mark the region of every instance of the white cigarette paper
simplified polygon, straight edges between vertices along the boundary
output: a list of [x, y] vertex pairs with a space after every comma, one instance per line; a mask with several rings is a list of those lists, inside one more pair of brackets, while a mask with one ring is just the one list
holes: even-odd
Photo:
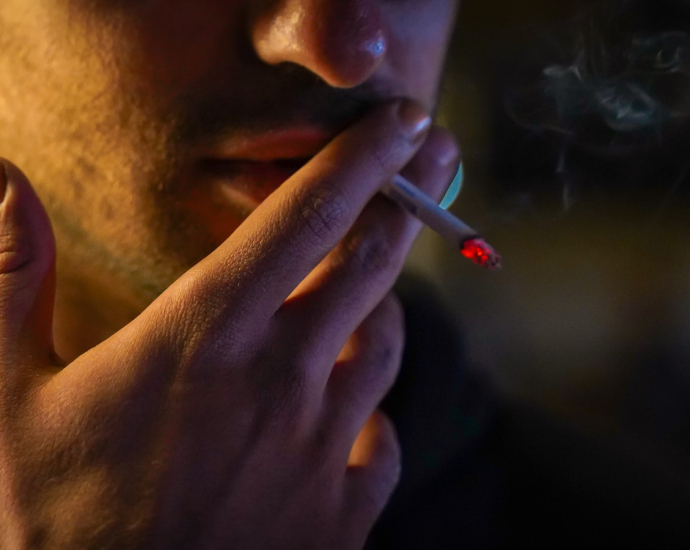
[[[500, 267], [501, 258], [479, 235], [475, 230], [449, 212], [443, 209], [427, 195], [402, 176], [397, 175], [380, 189], [382, 193], [439, 234], [453, 247], [480, 265], [493, 269]], [[473, 243], [478, 249], [478, 256], [466, 253], [463, 247], [466, 243]]]

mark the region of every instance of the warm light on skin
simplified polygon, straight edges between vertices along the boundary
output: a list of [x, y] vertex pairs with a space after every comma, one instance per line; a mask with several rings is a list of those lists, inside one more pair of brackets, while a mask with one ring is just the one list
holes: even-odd
[[458, 3], [454, 0], [412, 0], [398, 3], [379, 0], [288, 0], [280, 2], [196, 0], [129, 2], [109, 1], [3, 0], [0, 8], [0, 151], [26, 171], [51, 214], [58, 243], [58, 346], [64, 339], [60, 330], [81, 336], [78, 347], [61, 351], [68, 358], [96, 344], [130, 321], [173, 281], [222, 242], [248, 215], [247, 205], [227, 199], [214, 178], [199, 169], [199, 158], [220, 140], [239, 140], [303, 120], [337, 130], [357, 116], [368, 103], [408, 96], [433, 111], [446, 48]]
[[258, 46], [258, 51], [264, 51], [270, 48], [272, 44], [276, 44], [279, 49], [293, 54], [297, 53], [299, 46], [299, 40], [295, 32], [304, 24], [305, 16], [305, 9], [298, 7], [289, 12], [280, 14], [276, 17], [266, 33], [266, 35], [259, 39]]
[[[390, 420], [374, 412], [396, 381], [405, 345], [404, 308], [392, 289], [418, 233], [419, 224], [376, 193], [394, 176], [409, 177], [437, 203], [457, 166], [458, 148], [451, 134], [431, 121], [456, 2], [445, 0], [4, 0], [0, 6], [0, 95], [9, 109], [0, 113], [0, 154], [8, 171], [6, 197], [0, 206], [4, 247], [0, 295], [1, 406], [5, 412], [0, 432], [0, 513], [14, 524], [0, 528], [0, 543], [19, 532], [22, 547], [90, 547], [361, 548], [400, 476], [400, 449]], [[304, 19], [279, 18], [293, 9], [303, 9]], [[283, 31], [296, 38], [289, 48], [279, 39]]]
[[377, 433], [390, 428], [382, 417], [374, 414], [366, 423], [362, 429], [353, 446], [348, 461], [348, 466], [351, 467], [365, 466], [371, 463], [373, 454], [374, 455], [381, 451], [376, 447], [376, 442], [381, 441]]

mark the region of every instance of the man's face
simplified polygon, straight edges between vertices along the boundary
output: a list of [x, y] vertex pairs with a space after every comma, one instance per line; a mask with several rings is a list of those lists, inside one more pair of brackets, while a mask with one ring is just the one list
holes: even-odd
[[86, 282], [144, 305], [226, 238], [264, 197], [284, 181], [348, 123], [373, 104], [397, 97], [411, 97], [432, 110], [458, 0], [2, 0], [0, 7], [0, 154], [21, 166], [28, 173], [51, 214], [58, 239], [61, 276], [65, 284]]

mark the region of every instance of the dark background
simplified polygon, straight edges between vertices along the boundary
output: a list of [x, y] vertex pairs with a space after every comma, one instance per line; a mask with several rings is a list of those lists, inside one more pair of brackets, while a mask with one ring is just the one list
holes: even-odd
[[[594, 513], [598, 506], [615, 511], [623, 521], [650, 523], [667, 534], [690, 518], [690, 388], [690, 194], [687, 175], [690, 141], [684, 108], [690, 94], [685, 94], [688, 71], [682, 63], [669, 74], [637, 78], [674, 116], [631, 132], [615, 132], [593, 114], [557, 120], [558, 131], [545, 130], [538, 101], [544, 68], [572, 63], [581, 47], [588, 47], [581, 30], [590, 27], [613, 63], [625, 57], [624, 44], [633, 37], [690, 30], [683, 2], [609, 2], [610, 10], [571, 0], [477, 1], [465, 1], [449, 61], [439, 120], [457, 133], [463, 152], [466, 186], [452, 210], [486, 237], [505, 258], [502, 272], [486, 272], [459, 256], [432, 233], [425, 231], [409, 261], [409, 269], [431, 278], [462, 325], [472, 363], [493, 380], [506, 400], [517, 404], [516, 422], [521, 423], [514, 442], [528, 463], [552, 479], [562, 494], [591, 499]], [[630, 75], [614, 67], [609, 75], [629, 80]], [[514, 99], [527, 93], [532, 98], [526, 107]], [[541, 427], [529, 432], [532, 414]], [[569, 438], [573, 445], [558, 446], [561, 437]]]

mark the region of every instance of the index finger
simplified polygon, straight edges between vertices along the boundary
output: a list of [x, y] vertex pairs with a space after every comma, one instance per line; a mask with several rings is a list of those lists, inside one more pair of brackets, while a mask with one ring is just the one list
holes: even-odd
[[431, 120], [420, 106], [408, 100], [399, 100], [370, 112], [357, 123], [338, 136], [306, 165], [268, 197], [220, 247], [179, 280], [176, 288], [169, 291], [189, 292], [184, 278], [193, 277], [194, 303], [203, 308], [208, 299], [216, 310], [229, 307], [246, 314], [259, 314], [264, 320], [278, 309], [294, 289], [345, 235], [368, 202], [381, 186], [403, 168], [420, 147]]

